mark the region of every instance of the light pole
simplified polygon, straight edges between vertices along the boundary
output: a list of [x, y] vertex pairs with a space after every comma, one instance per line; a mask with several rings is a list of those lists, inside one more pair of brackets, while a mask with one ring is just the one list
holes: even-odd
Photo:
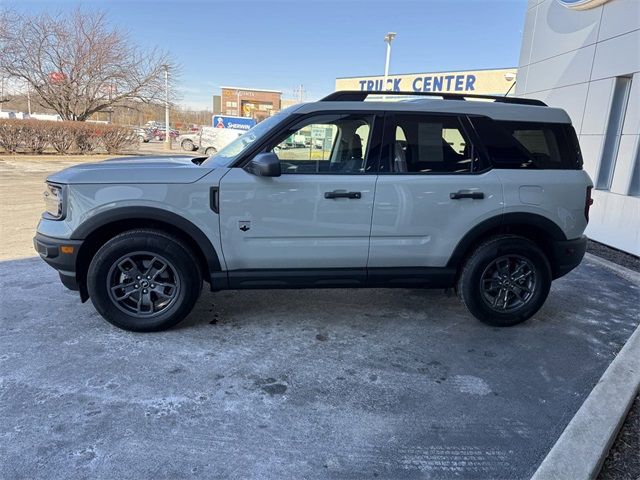
[[170, 151], [171, 147], [171, 140], [169, 124], [169, 68], [168, 64], [163, 65], [165, 73], [165, 137], [164, 148]]
[[505, 97], [508, 96], [514, 86], [515, 86], [516, 82], [516, 73], [512, 72], [508, 72], [504, 74], [504, 76], [505, 80], [509, 82], [513, 82], [510, 86], [506, 93], [504, 95]]
[[[387, 45], [385, 66], [384, 75], [384, 80], [382, 90], [385, 91], [387, 90], [387, 85], [389, 70], [390, 59], [391, 53], [391, 43], [396, 37], [396, 32], [389, 32], [385, 35], [384, 40]], [[383, 96], [383, 99], [386, 99], [386, 96]]]

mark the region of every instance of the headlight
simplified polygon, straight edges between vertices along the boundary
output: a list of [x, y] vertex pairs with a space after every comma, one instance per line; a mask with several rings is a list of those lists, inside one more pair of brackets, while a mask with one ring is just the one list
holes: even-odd
[[52, 219], [58, 220], [64, 218], [64, 192], [62, 186], [48, 183], [46, 183], [46, 188], [44, 193], [45, 211], [45, 215]]

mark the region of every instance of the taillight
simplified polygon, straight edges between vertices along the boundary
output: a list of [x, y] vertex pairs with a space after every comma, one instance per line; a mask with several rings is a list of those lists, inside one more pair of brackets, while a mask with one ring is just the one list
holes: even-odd
[[585, 209], [584, 210], [585, 219], [589, 222], [589, 211], [592, 204], [593, 206], [593, 200], [591, 196], [593, 186], [590, 186], [586, 188], [586, 190]]

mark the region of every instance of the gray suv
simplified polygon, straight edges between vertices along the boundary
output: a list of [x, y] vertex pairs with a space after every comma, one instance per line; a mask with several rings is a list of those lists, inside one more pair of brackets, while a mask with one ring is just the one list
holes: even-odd
[[[582, 168], [580, 148], [568, 114], [532, 99], [423, 94], [397, 102], [367, 100], [368, 92], [337, 92], [317, 102], [294, 106], [267, 119], [211, 157], [129, 158], [75, 166], [49, 176], [46, 185], [46, 207], [33, 243], [43, 259], [57, 270], [64, 285], [79, 292], [82, 302], [90, 298], [100, 314], [115, 326], [136, 331], [166, 330], [186, 317], [196, 303], [204, 280], [212, 290], [272, 288], [338, 288], [357, 287], [454, 288], [471, 313], [486, 324], [512, 326], [531, 317], [540, 309], [549, 293], [551, 282], [579, 265], [585, 251], [592, 182]], [[306, 139], [293, 145], [291, 138]]]

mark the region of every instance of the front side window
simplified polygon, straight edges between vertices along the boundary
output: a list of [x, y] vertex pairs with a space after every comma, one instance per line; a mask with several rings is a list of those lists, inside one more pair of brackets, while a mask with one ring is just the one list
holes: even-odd
[[356, 174], [365, 173], [367, 156], [373, 122], [373, 115], [346, 114], [340, 115], [320, 115], [306, 120], [288, 130], [270, 148], [280, 159], [283, 174]]
[[391, 117], [392, 125], [389, 142], [390, 146], [390, 158], [382, 161], [381, 172], [421, 174], [438, 173], [445, 173], [456, 174], [472, 172], [477, 161], [476, 154], [472, 144], [468, 139], [459, 119], [455, 117], [445, 117], [417, 114], [398, 114]]
[[245, 133], [230, 143], [213, 156], [204, 161], [202, 165], [221, 167], [229, 166], [251, 147], [253, 143], [261, 139], [267, 134], [274, 129], [283, 121], [287, 118], [288, 112], [285, 109], [277, 114], [268, 118], [254, 126]]

